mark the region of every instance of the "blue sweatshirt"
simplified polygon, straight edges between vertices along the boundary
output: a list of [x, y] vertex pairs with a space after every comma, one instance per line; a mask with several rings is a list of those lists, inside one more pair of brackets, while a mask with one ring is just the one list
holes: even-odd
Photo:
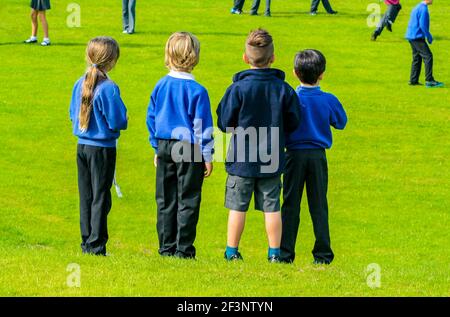
[[82, 132], [79, 127], [79, 114], [81, 105], [82, 93], [82, 86], [85, 78], [84, 76], [76, 82], [73, 90], [69, 113], [73, 128], [73, 134], [78, 137], [78, 143], [87, 145], [103, 147], [116, 147], [116, 141], [120, 135], [120, 130], [127, 130], [127, 110], [120, 96], [120, 91], [118, 86], [112, 81], [108, 79], [98, 83], [94, 91], [93, 103], [93, 107], [87, 131]]
[[301, 120], [300, 124], [296, 130], [287, 136], [286, 145], [287, 150], [320, 149], [329, 149], [332, 145], [332, 134], [330, 125], [337, 129], [344, 129], [347, 122], [347, 117], [342, 105], [334, 95], [321, 91], [320, 87], [298, 87], [297, 92], [301, 104], [300, 108]]
[[427, 39], [430, 44], [433, 42], [433, 38], [430, 32], [430, 18], [429, 14], [428, 5], [422, 2], [415, 7], [412, 12], [411, 15], [406, 35], [406, 39], [411, 40], [423, 39]]
[[[284, 168], [284, 161], [285, 133], [296, 129], [300, 120], [299, 107], [299, 101], [294, 89], [285, 82], [285, 74], [281, 70], [273, 69], [253, 69], [237, 73], [233, 79], [234, 83], [228, 88], [217, 109], [218, 121], [217, 119], [219, 129], [224, 132], [232, 132], [232, 136], [226, 162], [226, 169], [229, 174], [243, 177], [254, 178], [273, 177], [281, 174]], [[243, 131], [249, 132], [247, 137]], [[268, 159], [265, 154], [270, 155]]]
[[150, 133], [150, 142], [156, 153], [158, 149], [158, 140], [177, 140], [189, 142], [200, 146], [205, 162], [211, 162], [214, 149], [213, 132], [213, 123], [208, 92], [205, 88], [195, 81], [192, 74], [180, 72], [171, 71], [168, 75], [162, 78], [157, 84], [152, 92], [147, 114], [147, 126]]

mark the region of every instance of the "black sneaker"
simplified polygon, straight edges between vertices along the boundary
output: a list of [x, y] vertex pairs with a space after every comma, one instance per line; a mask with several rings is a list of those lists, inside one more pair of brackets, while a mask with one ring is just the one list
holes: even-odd
[[338, 12], [333, 10], [334, 11], [326, 12], [331, 15], [335, 15], [339, 13]]
[[280, 256], [276, 255], [273, 255], [269, 257], [268, 258], [269, 263], [281, 263], [281, 261]]
[[184, 259], [190, 259], [195, 260], [195, 255], [191, 254], [186, 254], [182, 252], [176, 251], [178, 252], [175, 252], [174, 256], [175, 258]]
[[411, 82], [411, 80], [408, 84], [411, 86], [421, 86], [424, 85], [418, 82]]
[[372, 42], [373, 41], [376, 41], [377, 37], [379, 36], [377, 32], [374, 32], [371, 37]]
[[243, 261], [243, 258], [239, 252], [238, 252], [235, 254], [234, 254], [228, 258], [226, 254], [226, 251], [224, 254], [225, 261], [226, 260], [230, 262], [235, 261]]
[[313, 262], [314, 265], [329, 265], [332, 263], [328, 261], [315, 259]]
[[386, 25], [386, 29], [390, 32], [394, 31], [392, 29], [392, 22], [388, 21]]

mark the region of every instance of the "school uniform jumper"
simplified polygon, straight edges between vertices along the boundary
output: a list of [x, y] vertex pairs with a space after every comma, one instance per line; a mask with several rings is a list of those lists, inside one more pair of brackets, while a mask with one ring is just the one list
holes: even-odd
[[150, 142], [158, 157], [158, 163], [156, 177], [157, 227], [159, 242], [159, 254], [169, 256], [174, 255], [185, 258], [194, 258], [196, 253], [194, 245], [201, 201], [201, 192], [204, 176], [204, 162], [211, 162], [214, 149], [213, 132], [213, 124], [208, 93], [206, 89], [194, 80], [191, 74], [172, 71], [158, 82], [151, 95], [147, 116], [147, 125], [150, 135]]
[[[284, 162], [285, 132], [295, 130], [300, 120], [299, 107], [299, 102], [294, 89], [285, 82], [285, 74], [280, 70], [267, 68], [247, 70], [239, 73], [234, 76], [232, 85], [228, 88], [217, 109], [217, 125], [222, 132], [232, 132], [230, 144], [225, 165], [228, 175], [225, 207], [239, 211], [246, 211], [253, 192], [255, 193], [255, 199], [256, 209], [268, 212], [279, 211], [280, 176], [284, 168]], [[254, 130], [254, 142], [251, 142], [251, 137], [243, 137], [243, 131], [249, 131]], [[261, 152], [273, 156], [269, 162], [261, 157]], [[278, 137], [271, 134], [278, 132]]]
[[413, 55], [413, 59], [411, 71], [410, 82], [414, 84], [418, 83], [421, 71], [422, 61], [423, 60], [425, 65], [426, 79], [427, 82], [434, 82], [433, 71], [433, 55], [426, 41], [426, 39], [430, 45], [433, 41], [433, 37], [430, 32], [430, 19], [428, 7], [425, 3], [422, 2], [413, 9], [405, 38], [409, 41], [411, 46]]
[[331, 263], [334, 257], [331, 245], [329, 232], [327, 192], [328, 186], [328, 170], [325, 149], [329, 149], [332, 145], [332, 134], [330, 126], [343, 130], [347, 122], [347, 116], [339, 100], [331, 94], [321, 91], [319, 87], [298, 87], [297, 91], [301, 106], [300, 107], [301, 121], [298, 128], [286, 137], [286, 168], [284, 176], [283, 189], [284, 202], [282, 208], [282, 221], [283, 225], [281, 247], [281, 257], [284, 261], [291, 262], [295, 260], [295, 248], [300, 221], [300, 208], [305, 182], [309, 208], [311, 216], [316, 240], [312, 253], [315, 259], [320, 262]]
[[112, 205], [111, 194], [110, 190], [112, 185], [114, 175], [116, 159], [116, 143], [121, 131], [127, 129], [127, 110], [120, 96], [120, 91], [117, 85], [110, 80], [100, 81], [94, 91], [93, 106], [88, 129], [84, 132], [79, 129], [79, 115], [81, 104], [82, 85], [84, 81], [84, 76], [74, 86], [69, 113], [74, 135], [78, 137], [77, 153], [78, 181], [80, 204], [80, 225], [82, 242], [81, 246], [83, 253], [106, 254], [106, 244], [108, 240], [107, 217]]

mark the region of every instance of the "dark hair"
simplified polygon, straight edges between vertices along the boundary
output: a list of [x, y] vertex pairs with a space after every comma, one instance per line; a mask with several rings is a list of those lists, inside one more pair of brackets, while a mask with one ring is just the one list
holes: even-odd
[[258, 29], [251, 32], [248, 37], [246, 41], [246, 55], [249, 60], [250, 64], [256, 67], [263, 67], [267, 66], [270, 62], [274, 54], [274, 48], [272, 36], [269, 33], [269, 32], [263, 29]]
[[312, 85], [316, 84], [321, 74], [325, 72], [326, 68], [326, 59], [324, 55], [320, 51], [312, 49], [307, 49], [300, 52], [296, 54], [294, 63], [294, 67], [295, 71], [301, 82]]

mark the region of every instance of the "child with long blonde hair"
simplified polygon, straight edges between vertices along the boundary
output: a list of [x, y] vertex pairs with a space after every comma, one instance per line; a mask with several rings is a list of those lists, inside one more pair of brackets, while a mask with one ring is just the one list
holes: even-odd
[[106, 244], [108, 240], [107, 217], [112, 205], [110, 190], [113, 182], [116, 160], [116, 143], [121, 131], [127, 129], [127, 110], [120, 96], [119, 87], [106, 74], [113, 69], [120, 55], [119, 46], [115, 40], [109, 37], [96, 37], [89, 42], [86, 52], [86, 59], [88, 66], [87, 72], [78, 80], [74, 86], [70, 108], [70, 118], [72, 122], [74, 135], [78, 137], [77, 156], [79, 196], [80, 200], [80, 222], [82, 242], [81, 246], [83, 253], [99, 255], [106, 255]]

